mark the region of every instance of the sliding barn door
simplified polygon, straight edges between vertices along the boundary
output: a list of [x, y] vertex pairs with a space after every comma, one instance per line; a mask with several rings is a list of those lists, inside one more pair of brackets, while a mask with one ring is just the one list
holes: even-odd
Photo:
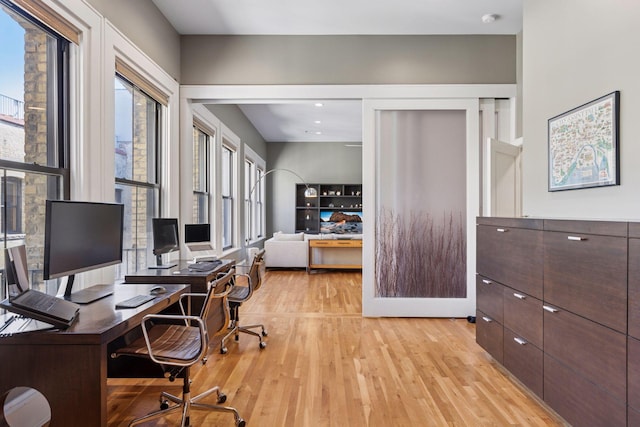
[[400, 100], [365, 102], [364, 165], [364, 179], [372, 193], [365, 193], [365, 265], [363, 273], [363, 314], [385, 316], [464, 317], [474, 313], [475, 229], [475, 218], [479, 211], [479, 185], [478, 100], [443, 100], [433, 101]]

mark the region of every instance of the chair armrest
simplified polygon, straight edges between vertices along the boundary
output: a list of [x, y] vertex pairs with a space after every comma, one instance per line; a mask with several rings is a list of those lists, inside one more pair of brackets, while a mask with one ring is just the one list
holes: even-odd
[[[154, 352], [153, 344], [150, 339], [149, 334], [150, 329], [147, 325], [147, 323], [153, 320], [184, 320], [187, 325], [190, 322], [196, 322], [199, 331], [200, 339], [200, 350], [196, 359], [197, 361], [206, 352], [208, 345], [208, 338], [204, 321], [200, 317], [196, 316], [166, 315], [158, 314], [149, 314], [144, 316], [141, 325], [149, 357], [156, 363], [161, 364], [170, 364], [176, 366], [191, 366], [195, 360], [181, 361], [178, 359], [167, 360], [162, 358], [157, 358]], [[174, 327], [185, 328], [192, 328], [189, 326], [174, 325]]]
[[[192, 297], [201, 298], [206, 298], [208, 294], [206, 293], [184, 293], [180, 295], [179, 302], [180, 309], [183, 316], [187, 316], [187, 311], [184, 306], [183, 299]], [[221, 292], [215, 292], [211, 297], [218, 298], [227, 296], [232, 289], [233, 285], [230, 281], [225, 284], [225, 289]]]

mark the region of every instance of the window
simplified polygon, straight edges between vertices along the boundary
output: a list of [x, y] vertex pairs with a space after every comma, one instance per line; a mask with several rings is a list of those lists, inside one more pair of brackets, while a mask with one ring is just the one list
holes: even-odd
[[265, 162], [250, 146], [246, 145], [244, 147], [245, 160], [244, 175], [244, 214], [245, 232], [244, 236], [246, 243], [250, 244], [264, 236], [264, 221], [263, 198], [264, 196], [262, 179], [264, 175]]
[[[26, 245], [31, 284], [36, 289], [47, 292], [42, 276], [42, 263], [44, 247], [45, 199], [69, 198], [68, 141], [68, 61], [69, 41], [55, 33], [8, 2], [0, 0], [0, 23], [2, 43], [0, 54], [2, 73], [0, 80], [0, 183], [0, 215], [2, 228], [0, 234], [3, 249], [9, 246]], [[56, 291], [57, 281], [51, 281], [52, 293]], [[6, 297], [4, 285], [0, 297]], [[4, 257], [0, 255], [0, 264], [4, 263]]]
[[210, 147], [212, 136], [194, 124], [193, 129], [193, 213], [192, 222], [202, 224], [209, 223], [209, 209], [210, 194], [209, 190], [210, 172], [210, 163], [209, 159]]
[[235, 185], [234, 170], [234, 160], [235, 152], [226, 145], [222, 145], [221, 172], [222, 217], [223, 222], [222, 226], [223, 232], [223, 249], [228, 249], [234, 246], [233, 236], [234, 226], [234, 202], [233, 193]]
[[146, 268], [149, 261], [154, 259], [152, 253], [152, 238], [151, 219], [159, 215], [159, 197], [160, 191], [158, 167], [159, 162], [158, 155], [161, 104], [118, 73], [115, 78], [115, 201], [125, 205], [123, 262], [116, 276], [120, 278], [127, 273]]
[[264, 170], [261, 168], [257, 168], [257, 180], [255, 184], [254, 195], [253, 197], [255, 202], [255, 238], [263, 238], [265, 234], [264, 227], [264, 221], [265, 215], [263, 201], [263, 184]]
[[245, 239], [250, 242], [254, 236], [254, 227], [255, 223], [254, 212], [253, 195], [251, 191], [255, 183], [255, 164], [247, 159], [245, 161], [244, 176], [245, 192], [244, 190], [245, 198], [245, 207], [244, 211], [245, 223]]

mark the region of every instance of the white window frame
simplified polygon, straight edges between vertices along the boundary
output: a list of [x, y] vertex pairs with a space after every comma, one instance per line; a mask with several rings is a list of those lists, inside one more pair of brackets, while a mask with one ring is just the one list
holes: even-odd
[[[238, 239], [241, 221], [241, 212], [239, 208], [239, 185], [241, 177], [239, 175], [240, 172], [238, 151], [240, 143], [239, 138], [223, 125], [220, 137], [220, 153], [218, 165], [220, 170], [216, 175], [220, 177], [219, 195], [220, 205], [219, 213], [220, 232], [217, 237], [220, 241], [220, 247], [222, 248], [223, 254], [228, 253], [238, 248]], [[224, 240], [224, 204], [222, 192], [222, 174], [224, 169], [222, 163], [225, 159], [221, 152], [225, 148], [231, 152], [229, 171], [230, 186], [231, 212], [230, 241], [226, 246]]]
[[[265, 193], [264, 190], [264, 182], [259, 172], [261, 171], [263, 177], [266, 167], [266, 163], [250, 146], [244, 145], [244, 159], [253, 165], [251, 176], [249, 178], [250, 182], [248, 186], [245, 184], [244, 188], [249, 192], [255, 187], [254, 194], [244, 194], [243, 202], [244, 210], [243, 215], [245, 227], [244, 231], [245, 241], [248, 244], [252, 244], [264, 238], [265, 231], [264, 228], [265, 221], [264, 200]], [[262, 223], [262, 229], [258, 230], [257, 225]], [[246, 174], [243, 174], [244, 178], [247, 178]]]
[[[115, 113], [114, 78], [116, 74], [116, 60], [123, 62], [156, 89], [167, 96], [167, 104], [160, 104], [157, 154], [160, 160], [156, 163], [158, 173], [157, 182], [159, 186], [159, 215], [163, 217], [179, 217], [179, 161], [179, 148], [177, 144], [171, 144], [170, 141], [177, 140], [179, 135], [179, 86], [177, 82], [121, 33], [109, 21], [105, 21], [104, 40], [105, 49], [103, 66], [104, 72], [102, 89], [104, 102], [104, 120], [103, 124], [104, 134], [100, 164], [104, 178], [102, 184], [100, 200], [112, 200], [114, 196], [115, 174], [115, 160], [113, 152]], [[168, 255], [170, 260], [178, 260], [181, 252], [175, 252]]]

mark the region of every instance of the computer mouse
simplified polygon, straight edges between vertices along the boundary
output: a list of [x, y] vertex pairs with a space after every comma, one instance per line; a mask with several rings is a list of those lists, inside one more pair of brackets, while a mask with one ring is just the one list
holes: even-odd
[[155, 295], [163, 294], [167, 292], [166, 288], [165, 288], [162, 286], [155, 286], [150, 291], [149, 290], [150, 294]]

